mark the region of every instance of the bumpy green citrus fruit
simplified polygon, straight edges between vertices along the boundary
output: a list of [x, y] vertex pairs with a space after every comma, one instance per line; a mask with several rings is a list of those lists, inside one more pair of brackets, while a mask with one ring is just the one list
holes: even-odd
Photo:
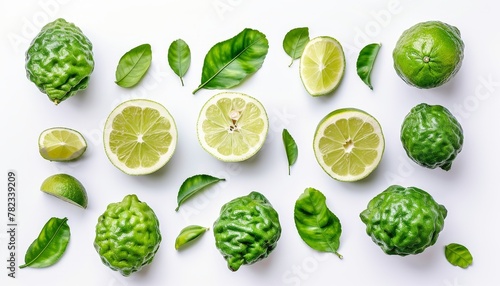
[[437, 21], [428, 21], [419, 23], [404, 31], [397, 42], [393, 52], [394, 67], [398, 75], [408, 84], [421, 88], [431, 88], [439, 86], [450, 80], [460, 69], [464, 55], [464, 42], [462, 41], [459, 29], [455, 27], [445, 23]]
[[281, 226], [279, 220], [278, 214], [267, 199], [261, 194], [257, 192], [252, 192], [248, 195], [237, 198], [225, 204], [221, 209], [220, 216], [215, 222], [213, 228], [216, 244], [216, 246], [226, 260], [231, 271], [237, 271], [243, 265], [252, 264], [265, 258], [274, 250], [281, 235]]
[[96, 226], [96, 234], [94, 242], [94, 246], [101, 258], [102, 262], [113, 270], [118, 271], [124, 276], [127, 276], [134, 272], [139, 271], [144, 266], [151, 263], [155, 255], [159, 248], [162, 238], [159, 226], [159, 222], [154, 212], [146, 203], [139, 201], [136, 195], [128, 195], [120, 202], [109, 204], [104, 213], [98, 218], [98, 222]]
[[77, 26], [60, 18], [43, 26], [40, 32], [33, 40], [26, 53], [26, 68], [27, 76], [40, 90], [48, 96], [50, 100], [57, 104], [73, 95], [78, 91], [87, 88], [90, 76], [94, 68], [94, 63], [92, 49], [92, 44]]
[[367, 209], [360, 213], [360, 217], [362, 221], [366, 226], [366, 232], [372, 239], [386, 254], [405, 256], [411, 254], [417, 254], [422, 252], [428, 247], [434, 245], [438, 238], [440, 232], [444, 226], [444, 221], [447, 215], [447, 211], [445, 207], [437, 203], [430, 194], [416, 187], [410, 187], [406, 188], [398, 185], [394, 185], [389, 187], [384, 191], [373, 198], [368, 204]]
[[419, 165], [432, 169], [439, 167], [447, 171], [450, 169], [453, 161], [462, 149], [464, 137], [462, 128], [457, 120], [448, 109], [440, 105], [430, 105], [423, 103], [412, 108], [405, 118], [401, 128], [401, 141], [408, 156]]

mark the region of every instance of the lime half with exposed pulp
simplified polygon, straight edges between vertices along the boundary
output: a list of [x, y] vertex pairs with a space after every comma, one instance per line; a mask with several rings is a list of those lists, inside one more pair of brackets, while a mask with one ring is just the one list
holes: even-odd
[[86, 150], [87, 144], [82, 134], [75, 130], [63, 127], [53, 127], [45, 130], [41, 132], [38, 142], [40, 155], [45, 159], [52, 161], [68, 161], [75, 160], [81, 157]]
[[222, 92], [209, 99], [202, 108], [200, 112], [197, 124], [197, 129], [198, 139], [201, 145], [207, 152], [221, 161], [230, 162], [238, 162], [248, 159], [254, 155], [260, 150], [264, 143], [267, 135], [269, 125], [267, 114], [263, 106], [257, 99], [245, 94], [233, 92]]
[[340, 181], [356, 181], [367, 177], [379, 164], [382, 158], [385, 146], [384, 138], [381, 127], [377, 120], [369, 114], [361, 110], [352, 108], [345, 108], [333, 111], [323, 118], [318, 125], [314, 137], [313, 146], [315, 155], [318, 162], [325, 172], [333, 178]]
[[345, 58], [342, 46], [336, 39], [326, 36], [320, 36], [309, 41], [304, 50], [300, 59], [300, 68], [299, 66], [300, 77], [305, 88], [310, 95], [315, 96], [320, 96], [328, 94], [337, 88], [343, 78], [345, 67]]
[[177, 142], [177, 129], [173, 118], [164, 106], [154, 101], [143, 99], [135, 99], [124, 102], [119, 105], [111, 112], [106, 121], [103, 134], [105, 151], [112, 164], [125, 173], [131, 175], [143, 175], [153, 173], [165, 165], [171, 158], [175, 150]]

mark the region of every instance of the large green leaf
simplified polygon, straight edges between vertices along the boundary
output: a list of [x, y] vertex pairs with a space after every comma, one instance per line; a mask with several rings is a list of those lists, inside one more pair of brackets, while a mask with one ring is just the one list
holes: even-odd
[[256, 30], [247, 28], [232, 38], [216, 44], [210, 49], [205, 57], [203, 66], [201, 82], [197, 89], [193, 90], [193, 94], [202, 88], [209, 89], [225, 89], [233, 87], [239, 84], [246, 78], [260, 69], [268, 52], [269, 45], [266, 36], [262, 33]]
[[336, 254], [339, 258], [343, 258], [337, 251], [340, 245], [341, 227], [340, 221], [335, 214], [328, 209], [325, 196], [319, 191], [313, 188], [307, 188], [296, 201], [294, 211], [294, 218], [296, 227], [300, 236], [307, 245], [316, 250], [323, 252], [330, 252]]
[[29, 247], [25, 255], [25, 264], [21, 265], [20, 268], [30, 267], [41, 268], [50, 266], [56, 263], [63, 255], [69, 242], [70, 236], [70, 229], [67, 223], [67, 218], [59, 219], [61, 218], [52, 217], [44, 226], [37, 239], [35, 239]]

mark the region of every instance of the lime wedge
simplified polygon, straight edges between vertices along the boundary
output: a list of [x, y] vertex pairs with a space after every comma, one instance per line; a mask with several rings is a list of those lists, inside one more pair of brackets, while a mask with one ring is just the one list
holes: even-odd
[[356, 181], [367, 177], [380, 163], [385, 147], [385, 142], [381, 127], [377, 120], [369, 114], [361, 110], [352, 108], [345, 108], [336, 110], [330, 113], [321, 120], [317, 127], [314, 137], [313, 145], [316, 158], [318, 162], [325, 172], [333, 178], [340, 181]]
[[66, 174], [57, 174], [49, 177], [44, 180], [40, 188], [40, 190], [46, 193], [54, 196], [65, 201], [73, 204], [83, 208], [87, 208], [88, 202], [87, 194], [85, 189], [81, 182], [74, 177], [70, 175]]
[[248, 159], [257, 153], [263, 145], [267, 134], [269, 125], [267, 114], [263, 106], [257, 99], [245, 94], [233, 92], [222, 92], [209, 99], [202, 108], [200, 112], [197, 124], [197, 131], [198, 139], [201, 145], [207, 152], [221, 161], [230, 162], [238, 162]]
[[308, 93], [313, 96], [320, 96], [328, 94], [337, 88], [343, 76], [345, 68], [345, 59], [343, 49], [340, 43], [334, 38], [326, 36], [322, 36], [311, 39], [305, 47], [301, 57], [299, 70], [301, 79], [304, 86]]
[[103, 134], [104, 145], [106, 154], [113, 165], [125, 173], [131, 175], [143, 175], [153, 173], [165, 165], [171, 158], [175, 150], [177, 142], [177, 129], [173, 118], [165, 107], [159, 103], [150, 100], [142, 99], [134, 99], [122, 103], [113, 110], [108, 117], [105, 124]]
[[52, 161], [69, 161], [77, 159], [84, 153], [87, 147], [87, 144], [83, 136], [77, 131], [63, 127], [56, 127], [41, 131], [38, 142], [40, 155], [45, 159]]

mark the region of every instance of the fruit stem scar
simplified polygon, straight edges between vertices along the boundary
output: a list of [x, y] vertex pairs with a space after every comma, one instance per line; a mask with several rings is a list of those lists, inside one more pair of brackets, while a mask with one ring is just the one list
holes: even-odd
[[430, 61], [430, 57], [429, 56], [424, 56], [423, 61], [425, 63], [431, 62]]

